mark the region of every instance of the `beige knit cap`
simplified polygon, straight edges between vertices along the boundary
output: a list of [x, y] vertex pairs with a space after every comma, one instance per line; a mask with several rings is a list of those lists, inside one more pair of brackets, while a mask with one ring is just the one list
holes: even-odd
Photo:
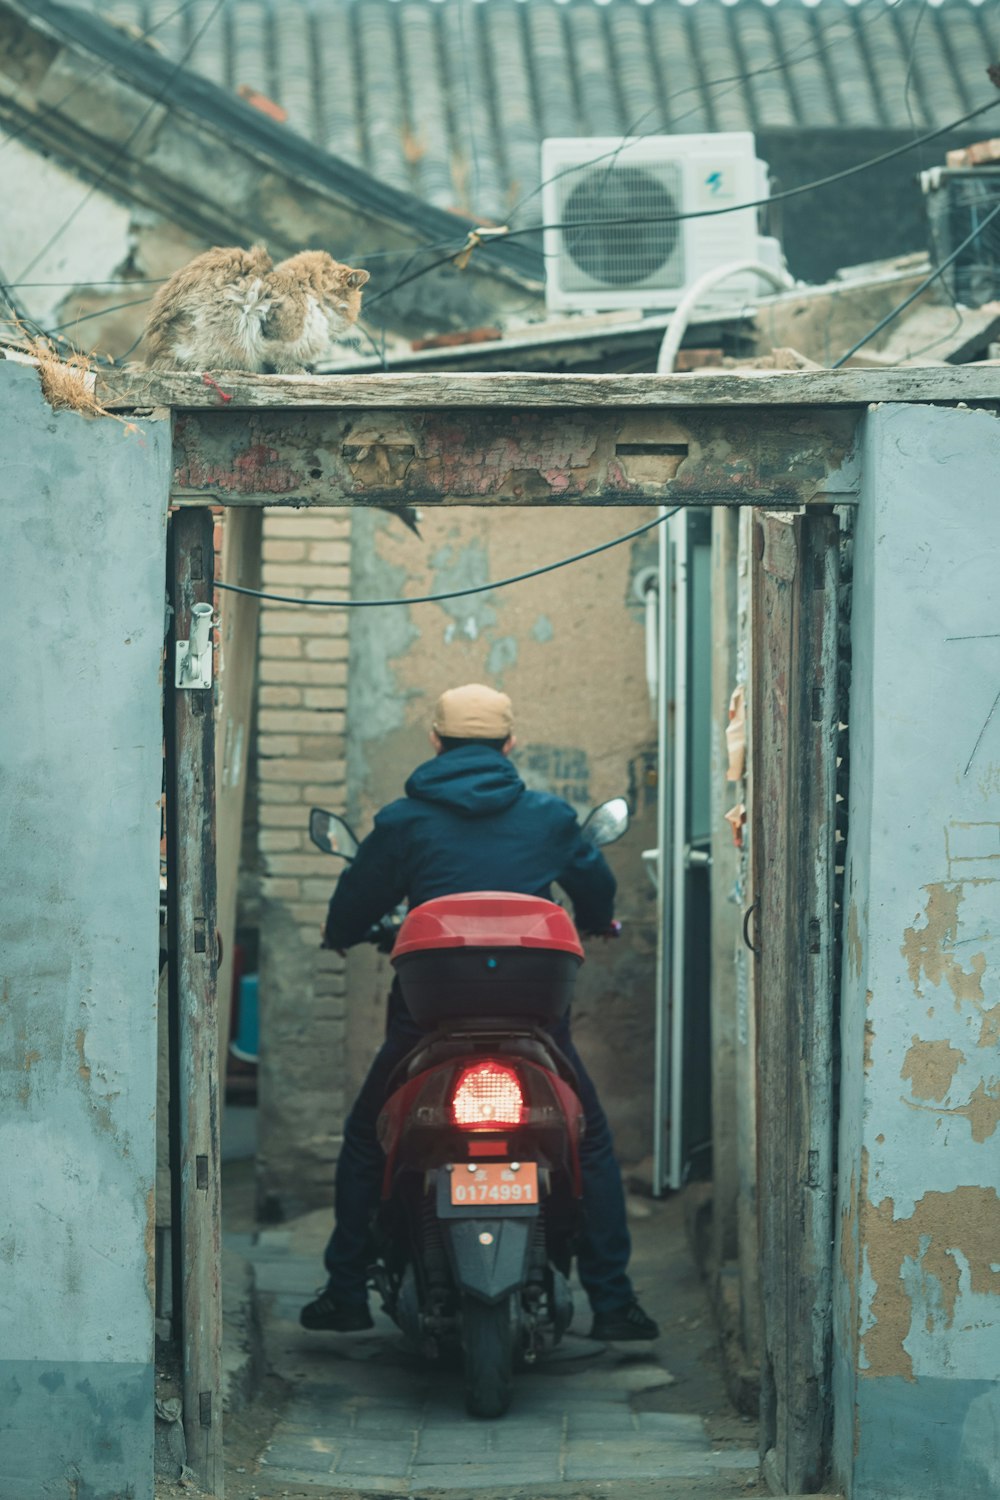
[[433, 729], [443, 738], [497, 740], [509, 738], [513, 727], [512, 703], [508, 696], [482, 684], [468, 684], [445, 691], [438, 700], [433, 721]]

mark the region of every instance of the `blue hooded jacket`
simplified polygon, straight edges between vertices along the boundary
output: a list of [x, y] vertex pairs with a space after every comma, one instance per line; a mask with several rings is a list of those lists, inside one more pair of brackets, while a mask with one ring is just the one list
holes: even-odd
[[374, 828], [341, 876], [330, 903], [325, 932], [328, 946], [344, 949], [360, 941], [371, 926], [405, 899], [412, 907], [440, 896], [475, 890], [502, 890], [552, 899], [550, 886], [557, 882], [571, 899], [577, 924], [582, 931], [603, 931], [612, 920], [616, 881], [602, 854], [583, 837], [575, 812], [566, 802], [549, 794], [527, 790], [511, 761], [490, 745], [471, 743], [449, 750], [418, 767], [405, 784], [406, 796], [386, 806], [376, 817]]

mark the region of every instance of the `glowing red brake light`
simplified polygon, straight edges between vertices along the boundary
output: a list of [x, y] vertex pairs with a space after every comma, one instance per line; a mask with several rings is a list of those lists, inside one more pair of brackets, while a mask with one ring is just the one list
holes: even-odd
[[466, 1068], [460, 1075], [452, 1097], [452, 1114], [454, 1123], [463, 1129], [474, 1130], [487, 1130], [518, 1125], [522, 1120], [524, 1109], [524, 1099], [518, 1076], [513, 1069], [495, 1061], [488, 1061]]

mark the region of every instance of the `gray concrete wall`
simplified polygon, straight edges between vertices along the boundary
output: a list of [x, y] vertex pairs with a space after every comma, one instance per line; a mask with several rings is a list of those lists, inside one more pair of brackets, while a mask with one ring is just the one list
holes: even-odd
[[[515, 704], [518, 767], [528, 784], [564, 797], [583, 811], [611, 795], [627, 793], [636, 813], [631, 831], [607, 853], [619, 881], [618, 911], [627, 927], [619, 944], [590, 944], [574, 1007], [574, 1035], [609, 1113], [621, 1159], [637, 1163], [652, 1150], [652, 1080], [654, 1028], [655, 897], [640, 855], [655, 844], [655, 728], [646, 688], [642, 605], [631, 593], [635, 573], [656, 561], [655, 534], [548, 577], [446, 604], [357, 612], [351, 620], [348, 732], [349, 811], [364, 832], [378, 806], [399, 796], [410, 770], [432, 754], [427, 734], [436, 697], [447, 686], [478, 679], [510, 693]], [[469, 586], [520, 572], [628, 531], [651, 516], [648, 510], [625, 508], [503, 510], [457, 507], [426, 512], [420, 542], [379, 511], [354, 514], [352, 591], [356, 597], [413, 595]], [[390, 969], [369, 950], [353, 950], [349, 958], [347, 1020], [348, 1093], [357, 1086], [380, 1039]]]
[[0, 843], [4, 852], [0, 974], [0, 1152], [3, 1209], [0, 1234], [0, 1498], [34, 1500], [67, 1494], [99, 1500], [152, 1497], [154, 1149], [161, 747], [160, 666], [164, 621], [165, 520], [170, 458], [169, 423], [144, 421], [129, 431], [117, 421], [50, 410], [33, 369], [0, 361], [0, 555], [3, 559], [4, 704], [0, 727]]
[[843, 996], [838, 1275], [835, 1290], [835, 1467], [852, 1500], [986, 1500], [1000, 1492], [1000, 1260], [1000, 1079], [998, 1073], [1000, 942], [1000, 714], [990, 715], [1000, 682], [996, 600], [1000, 541], [996, 477], [1000, 467], [1000, 423], [987, 412], [882, 406], [866, 416], [863, 490], [856, 531], [852, 634], [851, 768]]

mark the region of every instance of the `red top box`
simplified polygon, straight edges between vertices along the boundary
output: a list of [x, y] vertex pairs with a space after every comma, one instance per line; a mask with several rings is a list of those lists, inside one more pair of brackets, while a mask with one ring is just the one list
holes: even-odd
[[436, 950], [463, 948], [506, 948], [541, 949], [572, 954], [582, 961], [584, 952], [574, 925], [566, 911], [556, 903], [536, 897], [506, 892], [473, 892], [436, 898], [412, 909], [404, 921], [392, 952], [392, 962], [412, 954]]

